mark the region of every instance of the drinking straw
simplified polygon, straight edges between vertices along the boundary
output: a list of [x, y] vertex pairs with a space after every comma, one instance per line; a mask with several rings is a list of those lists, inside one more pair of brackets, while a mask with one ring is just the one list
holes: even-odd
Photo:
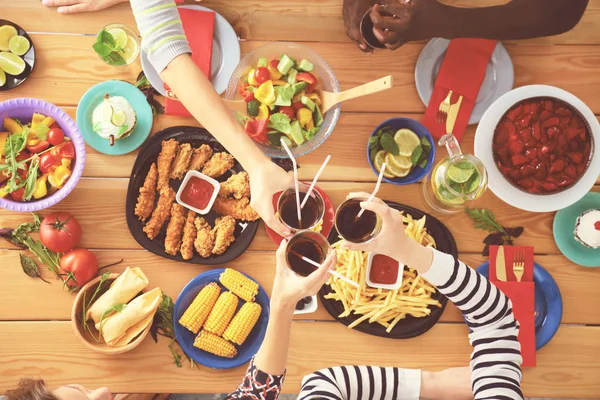
[[331, 158], [329, 154], [318, 171], [313, 180], [302, 202], [300, 207], [303, 208], [306, 203], [308, 198], [312, 192], [315, 186], [317, 181], [327, 164]]
[[295, 159], [285, 141], [281, 137], [281, 143], [287, 153], [293, 164], [293, 168], [295, 189], [296, 196], [297, 214], [298, 219], [300, 228], [302, 226], [301, 221], [301, 210], [299, 192], [299, 186], [298, 173], [297, 164]]
[[[329, 269], [328, 268], [328, 272], [334, 276], [357, 288], [360, 288], [360, 285], [356, 282], [348, 278], [333, 270]], [[322, 265], [318, 263], [306, 257], [305, 257], [294, 251], [291, 251], [291, 253], [302, 259], [304, 261], [318, 268]]]
[[[379, 190], [383, 175], [384, 172], [386, 167], [386, 163], [384, 162], [381, 167], [381, 168], [375, 188], [367, 200], [367, 202], [371, 202], [374, 198]], [[356, 219], [358, 219], [361, 217], [365, 210], [366, 209], [362, 208], [361, 209], [357, 215]]]

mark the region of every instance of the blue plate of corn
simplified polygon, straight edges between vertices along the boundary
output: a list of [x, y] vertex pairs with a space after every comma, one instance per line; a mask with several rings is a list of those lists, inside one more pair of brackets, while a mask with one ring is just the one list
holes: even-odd
[[265, 336], [269, 315], [269, 299], [263, 288], [250, 277], [238, 271], [229, 268], [211, 270], [197, 276], [185, 286], [176, 301], [173, 321], [177, 340], [187, 356], [202, 365], [217, 369], [230, 369], [248, 363], [259, 349]]

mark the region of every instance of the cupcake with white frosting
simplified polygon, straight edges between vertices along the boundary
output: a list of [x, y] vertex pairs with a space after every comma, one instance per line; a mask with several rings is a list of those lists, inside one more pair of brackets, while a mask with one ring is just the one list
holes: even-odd
[[582, 244], [590, 248], [596, 249], [600, 249], [600, 209], [589, 209], [577, 218], [574, 235], [576, 240]]
[[137, 123], [137, 116], [131, 104], [122, 96], [111, 96], [106, 94], [103, 102], [94, 109], [92, 116], [92, 129], [102, 138], [110, 141], [110, 146], [114, 145], [115, 140], [123, 139], [131, 134]]

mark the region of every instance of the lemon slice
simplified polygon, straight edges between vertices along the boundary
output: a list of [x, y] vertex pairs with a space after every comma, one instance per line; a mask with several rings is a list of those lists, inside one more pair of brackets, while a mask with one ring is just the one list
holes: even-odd
[[119, 52], [128, 64], [132, 62], [137, 57], [138, 53], [138, 45], [137, 41], [133, 40], [128, 40], [122, 51]]
[[3, 51], [8, 51], [9, 49], [9, 43], [12, 37], [19, 35], [18, 34], [17, 29], [10, 25], [5, 25], [0, 27], [0, 50]]
[[26, 54], [30, 47], [30, 43], [28, 39], [22, 36], [15, 36], [10, 39], [9, 44], [9, 48], [12, 53], [18, 56], [22, 56]]
[[396, 155], [396, 156], [390, 153], [386, 156], [386, 163], [396, 166], [397, 168], [408, 169], [412, 168], [413, 166], [412, 162], [410, 157], [406, 157], [401, 155]]
[[386, 172], [391, 172], [394, 176], [395, 177], [401, 178], [407, 176], [410, 172], [410, 168], [398, 168], [395, 164], [391, 163], [387, 163], [386, 166]]
[[[374, 160], [374, 164], [377, 171], [380, 172], [382, 166], [385, 161], [386, 156], [388, 153], [384, 150], [380, 150], [376, 155]], [[387, 178], [393, 178], [396, 176], [389, 172], [389, 168], [386, 164], [386, 169], [383, 173], [383, 176]]]
[[25, 69], [26, 65], [23, 59], [12, 53], [8, 52], [0, 52], [0, 68], [4, 70], [7, 74], [11, 75], [16, 76], [22, 73]]
[[114, 28], [107, 31], [113, 38], [115, 41], [115, 47], [121, 49], [125, 48], [128, 42], [128, 38], [127, 34], [123, 29], [119, 28]]
[[124, 126], [127, 120], [127, 116], [125, 112], [121, 110], [116, 110], [113, 114], [111, 119], [111, 123], [116, 127], [120, 127]]
[[6, 82], [6, 75], [4, 71], [0, 68], [0, 87], [4, 86], [4, 85]]
[[400, 129], [395, 133], [394, 139], [399, 147], [399, 154], [406, 157], [411, 157], [413, 149], [420, 144], [420, 139], [412, 130], [408, 129]]

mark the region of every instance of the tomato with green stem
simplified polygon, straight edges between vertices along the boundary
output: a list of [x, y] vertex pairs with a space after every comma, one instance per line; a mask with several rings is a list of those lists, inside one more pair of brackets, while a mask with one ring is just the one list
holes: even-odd
[[75, 247], [81, 238], [81, 228], [78, 222], [70, 213], [64, 212], [59, 212], [50, 214], [44, 218], [41, 224], [40, 231], [40, 238], [42, 243], [50, 250], [59, 253], [63, 253], [67, 252]]
[[97, 275], [98, 271], [98, 262], [96, 256], [90, 250], [79, 248], [70, 251], [62, 256], [60, 260], [60, 273], [65, 285], [72, 290], [83, 286]]

